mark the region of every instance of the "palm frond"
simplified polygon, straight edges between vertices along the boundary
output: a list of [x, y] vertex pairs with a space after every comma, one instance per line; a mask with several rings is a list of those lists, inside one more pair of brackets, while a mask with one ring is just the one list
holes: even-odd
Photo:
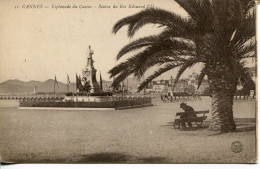
[[132, 72], [136, 77], [140, 78], [144, 73], [147, 70], [151, 67], [157, 64], [162, 64], [168, 62], [184, 62], [186, 61], [185, 56], [182, 58], [183, 55], [194, 56], [195, 56], [195, 48], [193, 43], [179, 39], [165, 39], [160, 41], [159, 41], [148, 47], [143, 51], [142, 51], [131, 57], [126, 61], [119, 64], [113, 68], [109, 71], [110, 77], [114, 77], [121, 73], [126, 69], [129, 67], [133, 67]]
[[256, 6], [255, 1], [253, 0], [240, 0], [240, 2], [243, 6], [243, 8], [244, 12], [243, 10], [244, 15], [247, 15], [250, 9], [251, 9]]
[[146, 77], [145, 81], [142, 82], [138, 88], [138, 91], [140, 91], [146, 86], [154, 79], [164, 73], [168, 71], [177, 67], [181, 66], [183, 63], [178, 64], [172, 63], [167, 63], [162, 67], [160, 68], [147, 78]]
[[236, 73], [240, 78], [240, 80], [244, 83], [252, 83], [252, 82], [254, 83], [252, 79], [252, 76], [251, 76], [249, 71], [247, 67], [244, 66], [244, 64], [240, 64], [240, 66], [237, 66], [236, 69]]
[[189, 16], [195, 20], [199, 28], [198, 30], [201, 32], [205, 31], [209, 31], [212, 30], [211, 24], [212, 20], [212, 16], [213, 16], [212, 12], [211, 7], [212, 6], [210, 0], [175, 0], [189, 15]]
[[197, 88], [198, 90], [206, 74], [205, 72], [206, 68], [205, 66], [201, 71], [198, 77], [198, 86]]
[[145, 25], [148, 24], [157, 24], [175, 29], [182, 30], [188, 30], [194, 27], [194, 23], [189, 20], [191, 19], [181, 17], [181, 16], [162, 9], [152, 8], [148, 8], [134, 15], [124, 18], [120, 20], [114, 25], [113, 29], [113, 33], [117, 33], [117, 31], [121, 29], [123, 26], [128, 25], [128, 36], [131, 37], [135, 34], [135, 32]]
[[151, 45], [157, 41], [158, 41], [158, 36], [150, 36], [142, 38], [141, 38], [134, 41], [125, 46], [119, 51], [117, 56], [116, 58], [118, 61], [121, 57], [127, 53], [137, 50], [143, 47], [147, 47], [147, 46]]
[[[167, 29], [158, 35], [154, 35], [138, 39], [130, 43], [124, 47], [120, 50], [117, 56], [117, 60], [118, 60], [124, 55], [130, 52], [140, 49], [144, 47], [152, 47], [152, 45], [157, 46], [155, 45], [160, 45], [163, 43], [167, 43], [172, 42], [173, 49], [179, 46], [181, 44], [185, 44], [188, 46], [194, 46], [194, 44], [192, 42], [192, 33], [188, 33], [182, 34], [173, 30], [169, 29]], [[176, 43], [179, 42], [179, 44]], [[177, 38], [178, 36], [178, 40]]]
[[127, 53], [137, 50], [143, 47], [146, 47], [160, 41], [165, 40], [163, 39], [171, 37], [171, 33], [172, 34], [175, 32], [169, 29], [167, 29], [158, 35], [153, 35], [138, 39], [132, 42], [125, 46], [118, 52], [117, 59], [118, 60], [124, 55]]
[[244, 55], [243, 55], [242, 59], [251, 58], [257, 59], [257, 54], [254, 52], [250, 53], [248, 53]]
[[169, 63], [170, 62], [179, 64], [180, 63], [186, 62], [188, 60], [184, 57], [186, 56], [182, 57], [184, 55], [188, 55], [192, 53], [189, 51], [183, 51], [167, 50], [163, 50], [156, 53], [155, 53], [148, 57], [138, 66], [140, 68], [133, 74], [139, 78], [141, 78], [148, 69], [154, 66], [159, 65], [159, 66], [165, 63]]
[[[170, 61], [169, 59], [177, 59], [181, 60], [181, 56], [184, 55], [194, 56], [195, 54], [194, 50], [195, 52], [194, 45], [191, 43], [185, 42], [181, 40], [175, 40], [167, 39], [163, 41], [161, 41], [158, 43], [154, 44], [143, 51], [141, 52], [132, 57], [137, 58], [135, 62], [137, 69], [134, 75], [139, 77], [142, 76], [145, 71], [156, 63], [156, 61], [160, 61], [158, 62], [160, 63], [167, 60], [164, 59], [168, 59], [168, 61]], [[151, 65], [148, 64], [150, 63]]]
[[123, 69], [125, 70], [121, 72], [113, 81], [111, 86], [116, 86], [122, 82], [123, 81], [134, 72], [134, 68], [125, 68], [127, 69]]
[[124, 70], [130, 67], [133, 67], [135, 64], [138, 58], [139, 57], [134, 57], [130, 58], [123, 62], [117, 65], [110, 70], [109, 71], [108, 73], [110, 74], [110, 78], [111, 78], [117, 75], [123, 71]]
[[240, 49], [240, 47], [238, 51], [234, 51], [234, 56], [239, 56], [237, 57], [243, 58], [247, 57], [251, 55], [254, 55], [256, 52], [256, 46], [255, 42], [253, 42], [249, 44], [244, 46], [244, 47]]
[[233, 39], [230, 41], [231, 45], [234, 45], [238, 47], [243, 46], [244, 46], [244, 42], [245, 44], [246, 42], [254, 37], [256, 33], [256, 15], [257, 14], [253, 13], [251, 14], [250, 14], [245, 18], [241, 22], [238, 26], [237, 24], [236, 32]]
[[178, 71], [176, 76], [175, 79], [173, 87], [174, 89], [176, 85], [179, 80], [179, 79], [186, 69], [193, 66], [194, 64], [198, 63], [198, 60], [196, 59], [192, 59], [194, 58], [190, 59], [183, 63], [183, 64]]

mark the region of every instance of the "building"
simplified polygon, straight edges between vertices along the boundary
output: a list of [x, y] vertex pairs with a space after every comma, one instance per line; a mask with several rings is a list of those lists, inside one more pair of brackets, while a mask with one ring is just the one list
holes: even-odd
[[145, 90], [146, 93], [154, 93], [153, 84], [151, 81], [146, 87]]
[[181, 93], [185, 92], [190, 93], [194, 92], [195, 88], [192, 86], [188, 84], [188, 80], [186, 79], [180, 79], [176, 84], [174, 88], [175, 78], [174, 80], [171, 76], [170, 80], [160, 80], [154, 81], [152, 82], [152, 86], [150, 85], [147, 89], [150, 91], [148, 92], [163, 93], [169, 93], [167, 92], [173, 93], [171, 92], [177, 93]]
[[161, 93], [168, 93], [166, 92], [175, 93], [187, 93], [192, 94], [196, 92], [198, 92], [203, 93], [205, 89], [206, 89], [209, 87], [208, 80], [206, 79], [203, 80], [201, 84], [199, 89], [197, 89], [198, 87], [198, 74], [196, 73], [191, 73], [193, 74], [189, 75], [187, 79], [180, 79], [175, 85], [175, 79], [171, 76], [169, 80], [162, 80], [152, 81], [152, 83], [147, 86], [147, 92], [152, 93], [150, 92]]
[[193, 72], [192, 74], [188, 76], [188, 85], [190, 85], [194, 87], [196, 91], [196, 92], [201, 93], [203, 93], [209, 86], [207, 78], [205, 76], [205, 79], [203, 79], [201, 84], [199, 88], [198, 87], [198, 74]]
[[188, 85], [191, 85], [195, 87], [196, 83], [198, 80], [198, 74], [193, 72], [192, 74], [188, 76]]
[[[174, 80], [172, 77], [172, 75], [169, 81], [169, 92], [179, 93], [182, 92], [188, 92], [192, 91], [190, 89], [193, 87], [189, 84], [189, 80], [187, 79], [181, 79], [175, 84], [175, 78]], [[175, 86], [174, 88], [174, 83], [175, 85]]]
[[153, 91], [156, 93], [167, 93], [169, 88], [169, 81], [167, 80], [156, 80], [158, 81], [153, 81], [152, 84]]
[[173, 91], [176, 93], [185, 92], [186, 92], [187, 89], [189, 85], [188, 84], [188, 80], [182, 79], [180, 79], [175, 85], [175, 87]]

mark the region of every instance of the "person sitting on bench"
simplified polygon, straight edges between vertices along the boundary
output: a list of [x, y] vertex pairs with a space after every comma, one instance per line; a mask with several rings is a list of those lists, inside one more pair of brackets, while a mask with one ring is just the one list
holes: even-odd
[[[197, 116], [194, 111], [194, 109], [190, 106], [186, 105], [188, 104], [182, 103], [180, 105], [180, 109], [181, 107], [184, 111], [184, 112], [180, 117], [180, 119], [188, 119], [187, 122], [188, 122], [188, 126], [191, 127], [192, 127], [192, 124], [190, 120], [189, 119], [197, 117]], [[186, 128], [185, 121], [187, 120], [185, 120], [181, 122], [181, 126], [184, 128]]]

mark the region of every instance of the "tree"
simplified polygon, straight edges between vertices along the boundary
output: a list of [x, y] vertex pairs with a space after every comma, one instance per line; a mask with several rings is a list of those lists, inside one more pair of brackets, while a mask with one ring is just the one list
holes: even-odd
[[245, 71], [243, 72], [247, 74], [247, 75], [242, 77], [239, 79], [240, 83], [241, 86], [242, 84], [242, 89], [236, 91], [236, 97], [239, 96], [241, 97], [241, 95], [246, 96], [246, 95], [250, 95], [250, 90], [255, 90], [255, 82], [251, 79], [253, 78], [249, 78], [247, 77], [252, 77], [251, 73], [250, 72], [249, 68], [245, 67], [244, 69]]
[[157, 71], [145, 79], [139, 87], [139, 90], [143, 89], [150, 81], [169, 70], [178, 68], [178, 72], [175, 79], [175, 84], [185, 70], [199, 63], [205, 65], [198, 78], [200, 85], [205, 75], [208, 75], [210, 89], [212, 92], [212, 120], [209, 129], [224, 132], [235, 131], [236, 127], [233, 117], [233, 97], [235, 93], [238, 80], [242, 75], [247, 76], [244, 69], [244, 58], [255, 57], [255, 19], [254, 0], [174, 0], [188, 13], [189, 17], [183, 17], [175, 13], [160, 9], [150, 8], [120, 20], [113, 26], [113, 32], [116, 33], [124, 26], [128, 25], [128, 37], [133, 37], [136, 32], [146, 24], [155, 24], [164, 29], [160, 34], [141, 38], [130, 43], [121, 49], [116, 57], [119, 59], [126, 54], [138, 50], [139, 52], [113, 68], [109, 72], [112, 77], [116, 77], [112, 84], [118, 84], [127, 77], [132, 74], [138, 78], [142, 77], [145, 72], [152, 67], [158, 67]]
[[192, 85], [188, 85], [186, 89], [185, 88], [185, 92], [189, 93], [189, 95], [193, 95], [194, 94], [196, 90], [194, 86]]
[[211, 96], [211, 92], [209, 87], [208, 87], [203, 90], [205, 91], [202, 91], [202, 95], [207, 96]]

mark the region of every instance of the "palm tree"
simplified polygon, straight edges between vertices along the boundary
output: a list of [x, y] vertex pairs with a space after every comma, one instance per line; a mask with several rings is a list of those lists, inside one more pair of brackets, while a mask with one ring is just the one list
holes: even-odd
[[256, 56], [255, 52], [256, 48], [255, 41], [255, 21], [254, 0], [175, 0], [188, 14], [188, 17], [183, 17], [175, 13], [160, 9], [150, 8], [120, 20], [113, 26], [113, 32], [116, 33], [124, 26], [128, 26], [128, 31], [127, 33], [130, 38], [134, 36], [136, 32], [146, 24], [155, 24], [164, 29], [160, 34], [144, 37], [131, 42], [120, 50], [116, 58], [119, 59], [126, 54], [138, 50], [139, 52], [113, 68], [109, 72], [114, 79], [113, 85], [118, 84], [127, 77], [132, 74], [138, 78], [142, 77], [147, 70], [153, 67], [158, 67], [156, 71], [142, 82], [138, 89], [142, 89], [155, 78], [168, 71], [177, 68], [178, 72], [175, 79], [175, 84], [185, 70], [197, 64], [202, 64], [204, 65], [199, 76], [199, 86], [206, 74], [208, 76], [210, 89], [212, 93], [212, 120], [209, 129], [224, 132], [235, 131], [236, 127], [233, 116], [233, 99], [239, 78], [249, 74], [245, 72], [244, 65], [244, 59]]

